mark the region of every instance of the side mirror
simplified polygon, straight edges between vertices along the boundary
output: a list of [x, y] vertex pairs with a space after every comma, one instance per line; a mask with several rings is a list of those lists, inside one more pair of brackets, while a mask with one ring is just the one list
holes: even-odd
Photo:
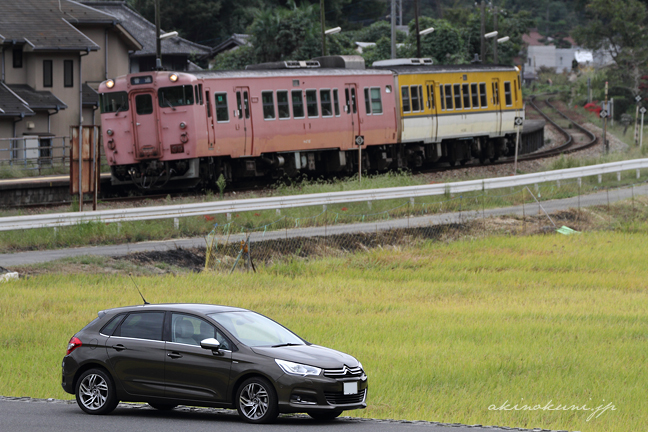
[[218, 352], [220, 348], [220, 343], [214, 338], [208, 338], [206, 339], [205, 339], [200, 342], [200, 346], [204, 349], [210, 349], [215, 352]]

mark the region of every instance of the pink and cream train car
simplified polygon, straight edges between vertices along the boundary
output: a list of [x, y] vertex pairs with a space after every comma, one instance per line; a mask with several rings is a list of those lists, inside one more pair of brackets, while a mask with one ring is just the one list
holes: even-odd
[[103, 142], [106, 157], [111, 168], [113, 185], [134, 184], [140, 188], [161, 187], [190, 187], [200, 182], [213, 183], [222, 175], [228, 182], [253, 177], [275, 178], [305, 173], [315, 175], [356, 171], [360, 152], [364, 169], [383, 169], [405, 167], [406, 161], [398, 147], [400, 110], [396, 104], [394, 74], [388, 70], [329, 68], [309, 68], [310, 63], [297, 62], [286, 66], [302, 66], [293, 68], [237, 71], [173, 72], [160, 71], [132, 74], [106, 81], [100, 85]]

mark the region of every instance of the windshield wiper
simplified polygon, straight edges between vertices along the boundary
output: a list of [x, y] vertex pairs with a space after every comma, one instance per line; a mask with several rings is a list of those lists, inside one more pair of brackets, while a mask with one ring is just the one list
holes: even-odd
[[175, 111], [176, 109], [170, 102], [169, 100], [165, 99], [164, 98], [165, 103]]
[[278, 347], [293, 346], [300, 346], [304, 344], [290, 343], [282, 343], [284, 344], [279, 344], [271, 346], [274, 348]]
[[125, 104], [123, 104], [121, 105], [120, 106], [117, 110], [116, 109], [115, 116], [117, 116], [121, 110], [125, 108]]

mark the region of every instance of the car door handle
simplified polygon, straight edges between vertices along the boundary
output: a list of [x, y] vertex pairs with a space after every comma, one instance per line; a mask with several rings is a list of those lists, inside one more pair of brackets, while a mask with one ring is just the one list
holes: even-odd
[[112, 348], [118, 351], [121, 351], [126, 349], [126, 347], [121, 344], [116, 344], [118, 345], [113, 345]]
[[167, 354], [167, 356], [174, 359], [183, 357], [182, 356], [182, 355], [176, 352], [172, 352]]

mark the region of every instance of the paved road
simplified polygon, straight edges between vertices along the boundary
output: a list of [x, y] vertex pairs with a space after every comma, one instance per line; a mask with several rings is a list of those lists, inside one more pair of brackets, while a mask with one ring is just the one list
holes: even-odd
[[[372, 232], [397, 228], [418, 227], [459, 222], [477, 218], [510, 215], [535, 215], [543, 211], [538, 204], [527, 204], [523, 206], [515, 206], [485, 210], [483, 216], [481, 211], [459, 212], [377, 222], [309, 228], [283, 230], [264, 233], [260, 232], [251, 234], [251, 242], [291, 237], [308, 237], [351, 233]], [[51, 261], [67, 257], [87, 255], [110, 256], [123, 256], [133, 252], [152, 251], [164, 251], [179, 248], [205, 247], [205, 238], [192, 238], [161, 241], [155, 241], [105, 246], [72, 248], [55, 250], [22, 252], [10, 254], [0, 254], [0, 266], [11, 269], [12, 266], [33, 264]], [[575, 208], [601, 205], [631, 198], [633, 196], [648, 195], [648, 184], [632, 188], [626, 188], [601, 192], [582, 196], [541, 202], [542, 208], [549, 213]], [[237, 235], [232, 235], [229, 241], [238, 241]], [[548, 219], [546, 225], [552, 225]]]
[[527, 429], [516, 429], [474, 425], [447, 424], [415, 421], [378, 420], [342, 417], [330, 423], [317, 422], [306, 416], [280, 416], [275, 424], [267, 425], [250, 425], [241, 421], [233, 410], [223, 410], [181, 407], [169, 412], [160, 412], [150, 408], [146, 405], [122, 404], [109, 416], [94, 416], [83, 413], [74, 402], [70, 401], [29, 399], [25, 398], [17, 399], [0, 397], [0, 431], [36, 431], [53, 432], [75, 430], [87, 432], [139, 431], [172, 432], [184, 431], [199, 432], [260, 432], [310, 431], [344, 432], [479, 432], [509, 430], [531, 431]]

